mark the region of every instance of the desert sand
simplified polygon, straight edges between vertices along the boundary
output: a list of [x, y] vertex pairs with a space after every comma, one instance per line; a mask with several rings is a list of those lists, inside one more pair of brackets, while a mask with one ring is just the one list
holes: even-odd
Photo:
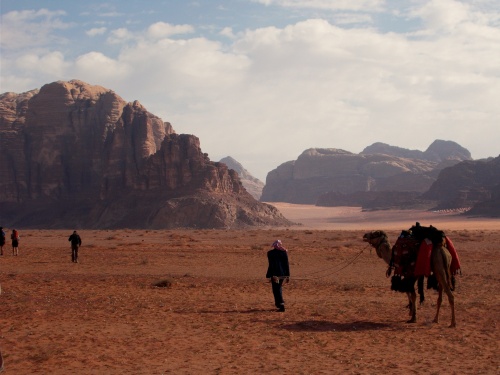
[[[471, 219], [447, 213], [383, 211], [366, 213], [357, 208], [324, 208], [283, 204], [276, 204], [286, 217], [302, 225], [292, 227], [242, 230], [78, 230], [83, 240], [78, 264], [72, 263], [68, 238], [74, 228], [66, 230], [35, 230], [19, 228], [21, 238], [19, 256], [15, 258], [8, 243], [0, 260], [0, 347], [5, 363], [4, 374], [420, 374], [500, 374], [499, 329], [497, 325], [500, 317], [500, 224], [499, 220]], [[462, 265], [455, 292], [457, 328], [449, 328], [450, 312], [448, 301], [444, 297], [439, 324], [431, 323], [435, 313], [437, 293], [426, 289], [426, 302], [419, 307], [416, 324], [408, 324], [407, 296], [390, 290], [390, 280], [385, 277], [386, 266], [362, 240], [364, 232], [375, 229], [387, 230], [393, 243], [401, 230], [409, 228], [416, 221], [443, 229], [456, 245]], [[266, 253], [274, 239], [280, 239], [289, 250], [292, 278], [284, 289], [287, 312], [275, 312], [270, 284], [265, 278], [267, 266]]]

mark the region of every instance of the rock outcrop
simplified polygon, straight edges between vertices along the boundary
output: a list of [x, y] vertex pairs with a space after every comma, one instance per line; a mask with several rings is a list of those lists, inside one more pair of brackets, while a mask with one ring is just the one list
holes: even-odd
[[436, 209], [452, 209], [473, 207], [468, 212], [469, 215], [493, 216], [500, 217], [500, 156], [483, 160], [469, 161], [465, 161], [448, 168], [442, 170], [437, 179], [426, 193], [422, 195], [423, 198], [439, 202]]
[[[423, 193], [428, 190], [435, 180], [439, 170], [447, 166], [460, 162], [459, 153], [451, 152], [453, 159], [445, 159], [446, 153], [442, 153], [432, 161], [424, 158], [411, 158], [388, 154], [388, 149], [383, 153], [369, 153], [365, 151], [359, 154], [337, 149], [318, 149], [314, 148], [304, 151], [296, 160], [284, 163], [274, 170], [268, 173], [261, 200], [269, 202], [278, 201], [307, 204], [316, 204], [319, 197], [327, 193], [334, 192], [349, 194], [357, 192], [381, 192], [394, 191]], [[398, 151], [391, 153], [402, 155], [406, 153]], [[326, 205], [327, 200], [323, 199], [321, 204]], [[410, 156], [418, 153], [407, 153]]]
[[259, 200], [262, 194], [262, 190], [264, 186], [263, 182], [256, 178], [250, 173], [237, 161], [233, 157], [228, 156], [218, 161], [227, 165], [229, 169], [231, 169], [237, 172], [244, 187], [256, 200]]
[[198, 138], [192, 135], [176, 134], [169, 123], [150, 113], [137, 101], [129, 104], [111, 90], [75, 80], [67, 82], [58, 81], [23, 94], [4, 93], [0, 97], [0, 220], [4, 226], [17, 226], [78, 228], [168, 228], [185, 227], [212, 228], [239, 227], [253, 225], [285, 225], [289, 223], [274, 207], [258, 202], [244, 189], [236, 172], [230, 170], [222, 163], [211, 162], [201, 150]]

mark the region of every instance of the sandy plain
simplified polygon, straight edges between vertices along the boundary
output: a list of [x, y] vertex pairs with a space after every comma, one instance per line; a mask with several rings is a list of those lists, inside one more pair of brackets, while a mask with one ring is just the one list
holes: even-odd
[[[430, 374], [500, 374], [499, 330], [500, 306], [500, 220], [470, 219], [451, 213], [396, 211], [363, 212], [357, 208], [324, 208], [276, 203], [286, 217], [302, 225], [293, 227], [241, 230], [80, 230], [83, 242], [78, 265], [71, 262], [68, 238], [73, 230], [21, 230], [20, 256], [14, 257], [8, 244], [0, 260], [0, 347], [5, 363], [4, 374]], [[461, 260], [462, 274], [457, 277], [456, 300], [457, 328], [449, 329], [450, 313], [448, 301], [444, 299], [438, 324], [432, 323], [438, 293], [426, 289], [426, 302], [419, 307], [416, 324], [407, 324], [406, 296], [390, 290], [390, 281], [385, 276], [386, 266], [362, 240], [364, 232], [375, 229], [387, 230], [393, 243], [401, 230], [408, 228], [417, 221], [443, 229], [454, 242]], [[270, 284], [264, 277], [267, 266], [266, 253], [272, 241], [278, 237], [289, 250], [292, 278], [284, 291], [287, 311], [281, 314], [274, 309]]]

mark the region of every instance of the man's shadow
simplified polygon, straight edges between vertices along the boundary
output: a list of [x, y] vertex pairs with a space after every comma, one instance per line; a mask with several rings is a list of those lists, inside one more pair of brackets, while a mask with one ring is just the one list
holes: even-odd
[[247, 309], [235, 310], [237, 309], [229, 310], [211, 310], [203, 309], [201, 310], [197, 310], [197, 313], [202, 314], [249, 314], [267, 312], [274, 311], [277, 309]]
[[298, 332], [310, 331], [311, 332], [322, 332], [329, 331], [346, 332], [367, 331], [386, 330], [390, 330], [394, 327], [388, 324], [366, 321], [357, 321], [344, 323], [340, 323], [328, 321], [322, 321], [310, 320], [308, 321], [301, 321], [294, 323], [281, 325], [280, 328], [291, 331]]

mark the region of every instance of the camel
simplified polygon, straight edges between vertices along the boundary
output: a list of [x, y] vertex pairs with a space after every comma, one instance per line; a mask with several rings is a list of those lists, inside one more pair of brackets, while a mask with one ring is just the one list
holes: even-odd
[[[456, 327], [455, 311], [454, 306], [454, 296], [452, 292], [452, 279], [450, 267], [452, 259], [450, 252], [446, 248], [443, 234], [441, 240], [434, 243], [431, 255], [431, 269], [437, 280], [438, 284], [438, 297], [436, 314], [433, 321], [435, 323], [439, 323], [439, 312], [442, 301], [443, 290], [447, 295], [451, 310], [451, 323], [449, 328]], [[367, 242], [375, 248], [377, 255], [385, 261], [390, 266], [386, 274], [389, 278], [391, 271], [392, 248], [387, 235], [383, 230], [376, 230], [364, 234], [363, 241]], [[414, 278], [410, 280], [412, 287], [407, 293], [409, 301], [410, 314], [411, 318], [407, 323], [414, 323], [417, 321], [416, 316], [417, 305], [416, 304], [416, 295], [414, 285], [418, 278]], [[420, 280], [419, 282], [419, 292], [420, 290]], [[423, 299], [421, 293], [421, 303]], [[423, 285], [423, 277], [422, 279], [422, 287]]]

